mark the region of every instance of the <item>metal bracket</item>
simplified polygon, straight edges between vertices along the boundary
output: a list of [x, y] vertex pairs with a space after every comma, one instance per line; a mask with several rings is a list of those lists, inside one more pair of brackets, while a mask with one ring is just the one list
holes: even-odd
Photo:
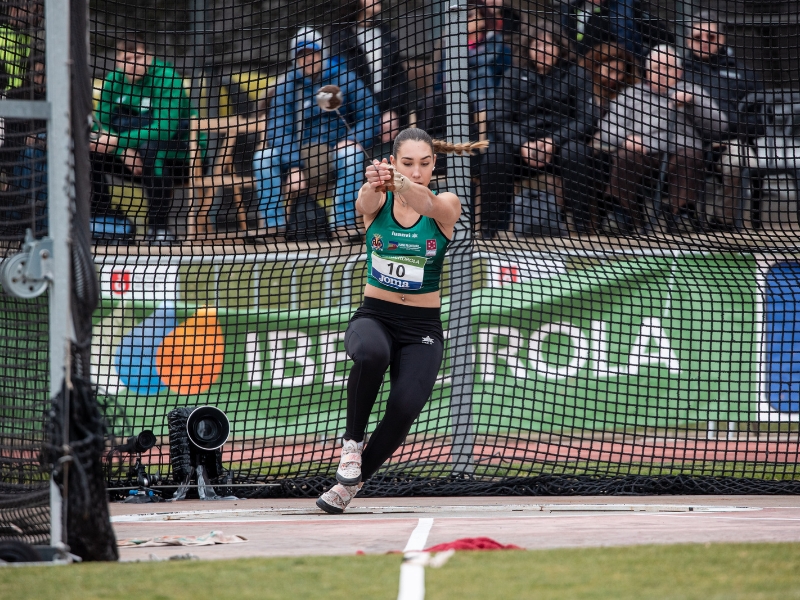
[[5, 259], [0, 266], [0, 283], [6, 292], [15, 297], [26, 299], [34, 298], [43, 294], [54, 278], [53, 267], [53, 240], [49, 237], [34, 239], [31, 229], [27, 229], [24, 244], [19, 253]]

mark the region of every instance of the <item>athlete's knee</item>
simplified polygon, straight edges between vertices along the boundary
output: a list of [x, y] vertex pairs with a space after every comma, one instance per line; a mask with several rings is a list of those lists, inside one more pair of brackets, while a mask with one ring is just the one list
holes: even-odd
[[390, 347], [382, 337], [374, 335], [374, 332], [365, 331], [361, 328], [352, 328], [346, 333], [345, 344], [345, 348], [348, 355], [356, 364], [368, 369], [386, 369], [390, 363], [391, 357]]

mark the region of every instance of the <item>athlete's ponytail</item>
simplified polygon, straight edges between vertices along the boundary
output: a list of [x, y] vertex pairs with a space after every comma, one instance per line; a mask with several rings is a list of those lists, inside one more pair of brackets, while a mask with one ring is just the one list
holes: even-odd
[[476, 142], [454, 143], [441, 140], [435, 140], [424, 130], [417, 128], [407, 128], [400, 132], [394, 140], [393, 149], [393, 155], [397, 158], [399, 149], [404, 142], [409, 141], [420, 141], [428, 144], [435, 154], [472, 154], [474, 151], [486, 148], [489, 144], [487, 140]]
[[454, 143], [442, 140], [435, 139], [431, 141], [435, 153], [440, 154], [472, 154], [474, 151], [483, 149], [489, 147], [489, 141], [485, 140], [476, 142]]

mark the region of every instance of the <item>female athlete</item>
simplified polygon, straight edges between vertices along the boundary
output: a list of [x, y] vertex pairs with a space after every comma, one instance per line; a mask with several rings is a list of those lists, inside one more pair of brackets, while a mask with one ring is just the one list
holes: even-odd
[[[362, 486], [402, 443], [431, 394], [443, 357], [443, 334], [440, 317], [440, 283], [445, 252], [461, 213], [461, 202], [455, 194], [447, 192], [435, 194], [429, 188], [437, 153], [468, 153], [487, 146], [487, 142], [456, 144], [434, 140], [422, 129], [408, 128], [395, 138], [391, 163], [374, 161], [366, 170], [366, 182], [359, 191], [355, 209], [364, 216], [367, 248], [367, 280], [363, 303], [352, 316], [345, 335], [345, 350], [354, 363], [348, 379], [346, 425], [340, 463], [336, 475], [337, 483], [317, 500], [317, 507], [329, 513], [342, 513]], [[365, 430], [387, 368], [390, 368], [390, 390], [385, 415], [364, 446]]]

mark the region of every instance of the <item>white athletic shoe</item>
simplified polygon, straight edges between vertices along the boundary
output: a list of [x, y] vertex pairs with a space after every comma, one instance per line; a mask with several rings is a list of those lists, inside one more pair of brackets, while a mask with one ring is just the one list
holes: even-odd
[[320, 496], [316, 502], [317, 507], [330, 514], [342, 514], [351, 501], [356, 496], [362, 485], [347, 486], [337, 483], [329, 490]]
[[340, 462], [336, 474], [336, 478], [338, 482], [346, 486], [350, 486], [357, 485], [361, 480], [362, 450], [363, 452], [364, 442], [356, 442], [353, 440], [345, 440], [342, 445]]

